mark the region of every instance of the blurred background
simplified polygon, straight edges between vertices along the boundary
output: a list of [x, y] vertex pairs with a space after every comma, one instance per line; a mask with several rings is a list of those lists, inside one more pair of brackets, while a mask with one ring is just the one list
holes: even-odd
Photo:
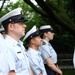
[[[51, 42], [52, 45], [56, 51], [58, 55], [58, 62], [59, 66], [63, 71], [63, 75], [70, 75], [75, 74], [75, 73], [74, 69], [75, 70], [73, 66], [73, 57], [75, 42], [75, 8], [74, 4], [75, 6], [75, 1], [73, 0], [0, 0], [0, 18], [5, 14], [10, 11], [18, 7], [21, 7], [23, 10], [24, 15], [27, 20], [28, 18], [28, 22], [24, 23], [27, 25], [26, 32], [33, 26], [35, 25], [39, 28], [42, 25], [51, 25], [53, 27], [55, 34], [54, 38]], [[26, 48], [26, 44], [24, 41], [24, 45]], [[23, 38], [22, 36], [21, 41]], [[0, 26], [1, 28], [1, 24]]]

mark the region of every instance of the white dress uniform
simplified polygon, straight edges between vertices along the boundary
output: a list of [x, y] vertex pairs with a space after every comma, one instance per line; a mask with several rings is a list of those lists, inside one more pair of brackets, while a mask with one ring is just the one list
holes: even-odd
[[45, 67], [47, 72], [47, 75], [56, 75], [56, 72], [53, 70], [47, 65], [45, 60], [48, 58], [51, 58], [53, 63], [56, 65], [57, 65], [57, 55], [55, 51], [51, 45], [47, 40], [43, 39], [43, 37], [47, 37], [43, 34], [49, 32], [50, 32], [53, 34], [48, 36], [51, 36], [52, 38], [48, 40], [51, 40], [53, 39], [54, 32], [53, 29], [50, 25], [44, 25], [40, 27], [40, 33], [42, 33], [42, 36], [41, 36], [43, 40], [42, 39], [42, 44], [39, 48], [39, 49], [41, 52], [42, 57], [45, 63]]
[[73, 63], [75, 69], [75, 47], [74, 49], [73, 59]]
[[10, 37], [11, 36], [6, 35], [5, 41], [7, 45], [8, 49], [8, 56], [9, 62], [8, 60], [9, 64], [10, 68], [9, 66], [11, 72], [11, 70], [14, 70], [16, 73], [16, 75], [30, 75], [30, 68], [28, 59], [27, 55], [25, 51], [25, 49], [22, 42], [20, 41], [17, 42], [17, 41]]
[[[41, 56], [41, 53], [37, 50], [33, 50], [35, 49], [30, 47], [32, 46], [29, 46], [28, 50], [27, 54], [28, 52], [28, 56], [30, 63], [30, 65], [33, 71], [34, 75], [39, 75], [41, 73], [43, 75], [47, 75], [46, 72], [44, 65], [43, 60]], [[35, 38], [40, 35], [39, 30], [37, 30], [36, 26], [33, 26], [26, 34], [23, 40], [24, 41], [25, 41], [30, 45], [28, 41], [29, 41], [33, 38]], [[36, 48], [37, 48], [37, 47], [36, 46]]]
[[0, 38], [3, 38], [4, 39], [3, 35], [0, 33]]
[[37, 49], [37, 51], [29, 47], [28, 50], [28, 57], [30, 61], [30, 65], [34, 73], [34, 75], [39, 75], [39, 73], [42, 73], [42, 75], [47, 75], [46, 72], [43, 62], [43, 60], [41, 56], [41, 54]]
[[[55, 51], [51, 45], [51, 44], [47, 42], [47, 41], [43, 39], [43, 43], [39, 48], [39, 49], [41, 52], [42, 57], [45, 62], [45, 59], [50, 58], [51, 58], [53, 63], [56, 65], [57, 63], [57, 55]], [[46, 62], [43, 64], [45, 64], [46, 72], [47, 70], [47, 75], [56, 75], [56, 72], [51, 69], [47, 66]]]
[[9, 68], [8, 66], [7, 55], [7, 51], [6, 53], [7, 49], [7, 46], [6, 48], [5, 42], [1, 34], [0, 35], [0, 75], [8, 75]]
[[[1, 28], [0, 29], [0, 33], [4, 31], [5, 31], [3, 27]], [[2, 34], [0, 34], [0, 37], [4, 38]]]
[[[39, 49], [40, 50], [44, 61], [46, 60], [45, 59], [50, 57], [51, 58], [53, 63], [56, 64], [57, 62], [57, 55], [55, 51], [51, 45], [51, 44], [47, 42], [47, 41], [43, 39], [42, 42], [43, 40], [43, 45], [40, 46]], [[47, 62], [45, 62], [45, 63], [46, 63]]]

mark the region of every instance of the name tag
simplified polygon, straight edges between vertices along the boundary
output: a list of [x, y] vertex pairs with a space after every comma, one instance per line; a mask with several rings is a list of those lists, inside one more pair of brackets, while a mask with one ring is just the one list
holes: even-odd
[[16, 53], [21, 53], [21, 51], [20, 51]]

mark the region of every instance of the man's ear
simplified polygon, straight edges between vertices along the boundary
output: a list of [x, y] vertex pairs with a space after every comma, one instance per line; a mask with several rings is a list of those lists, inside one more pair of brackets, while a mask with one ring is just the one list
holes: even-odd
[[13, 30], [13, 24], [9, 23], [8, 28], [9, 30]]

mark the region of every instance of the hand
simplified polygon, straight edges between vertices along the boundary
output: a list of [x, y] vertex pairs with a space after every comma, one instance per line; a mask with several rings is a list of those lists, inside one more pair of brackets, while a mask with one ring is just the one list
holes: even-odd
[[59, 73], [56, 74], [59, 75], [63, 75], [61, 69]]
[[13, 70], [9, 72], [8, 75], [16, 75], [15, 70], [14, 72]]

